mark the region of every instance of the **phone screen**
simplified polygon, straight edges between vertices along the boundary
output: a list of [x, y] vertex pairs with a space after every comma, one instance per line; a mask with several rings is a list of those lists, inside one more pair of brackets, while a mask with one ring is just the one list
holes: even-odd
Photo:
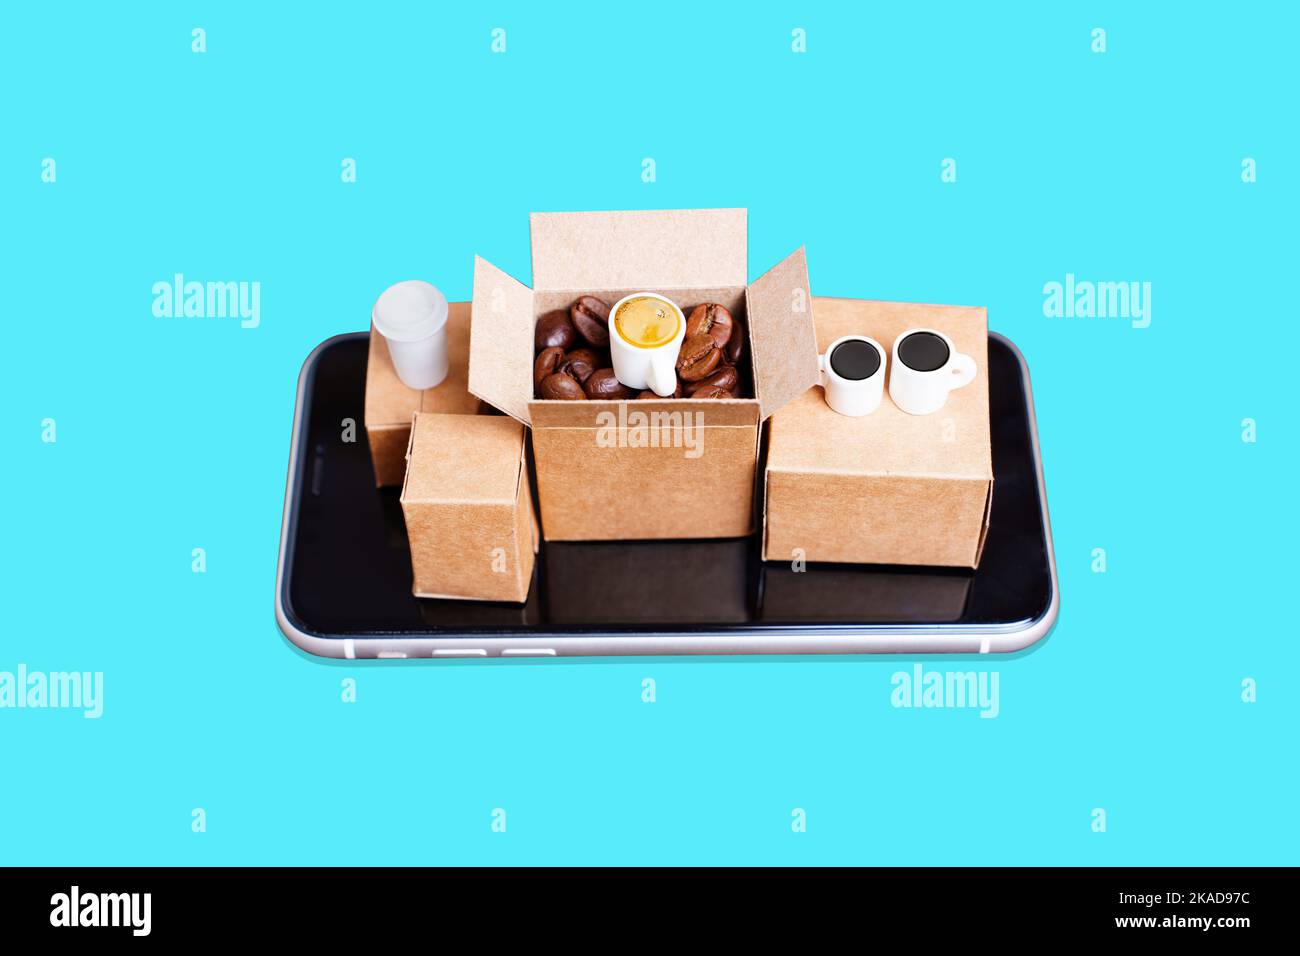
[[[283, 606], [291, 621], [304, 632], [349, 637], [383, 634], [569, 633], [737, 631], [816, 625], [819, 631], [866, 625], [1008, 625], [1038, 620], [1050, 605], [1052, 583], [1022, 365], [1013, 349], [994, 336], [989, 341], [990, 404], [994, 481], [991, 523], [978, 570], [824, 564], [809, 564], [798, 572], [787, 562], [762, 562], [759, 534], [724, 540], [611, 542], [542, 542], [527, 603], [521, 605], [417, 598], [412, 595], [412, 571], [398, 488], [377, 489], [362, 424], [368, 336], [361, 332], [332, 340], [321, 348], [306, 378], [286, 547]], [[356, 441], [342, 441], [344, 419], [356, 421]], [[656, 568], [656, 589], [644, 587], [644, 568]]]

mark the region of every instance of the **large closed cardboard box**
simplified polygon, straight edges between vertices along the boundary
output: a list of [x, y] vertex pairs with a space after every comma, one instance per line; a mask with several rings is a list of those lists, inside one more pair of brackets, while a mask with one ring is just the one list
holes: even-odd
[[842, 335], [861, 334], [877, 340], [889, 354], [895, 339], [908, 329], [924, 326], [949, 335], [958, 351], [973, 356], [978, 370], [972, 383], [951, 392], [943, 410], [924, 416], [908, 415], [893, 405], [887, 390], [878, 410], [858, 418], [839, 415], [826, 406], [821, 388], [807, 390], [772, 417], [765, 480], [764, 560], [977, 567], [988, 527], [993, 481], [990, 433], [986, 311], [982, 308], [843, 299], [817, 298], [816, 334], [820, 350]]
[[[469, 388], [478, 397], [531, 428], [542, 530], [546, 539], [570, 541], [733, 537], [748, 534], [755, 529], [754, 492], [761, 422], [817, 381], [817, 361], [808, 276], [802, 247], [751, 284], [747, 283], [747, 217], [744, 209], [532, 214], [531, 221], [533, 287], [529, 288], [481, 258], [475, 260]], [[688, 314], [695, 305], [716, 301], [732, 312], [747, 331], [755, 397], [729, 400], [551, 401], [533, 399], [534, 326], [541, 315], [569, 307], [580, 295], [591, 294], [611, 305], [627, 294], [643, 291], [667, 296]]]

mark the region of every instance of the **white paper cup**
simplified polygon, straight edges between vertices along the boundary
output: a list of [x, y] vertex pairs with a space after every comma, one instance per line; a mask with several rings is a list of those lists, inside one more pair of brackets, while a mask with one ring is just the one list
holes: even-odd
[[387, 343], [396, 372], [401, 381], [410, 388], [423, 390], [437, 386], [446, 378], [449, 366], [446, 327], [449, 306], [444, 295], [431, 284], [420, 280], [406, 280], [390, 286], [377, 299], [372, 310], [372, 321]]

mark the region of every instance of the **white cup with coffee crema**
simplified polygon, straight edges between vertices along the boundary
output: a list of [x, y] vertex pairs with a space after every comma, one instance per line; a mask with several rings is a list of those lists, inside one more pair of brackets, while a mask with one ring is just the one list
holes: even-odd
[[626, 387], [638, 390], [650, 389], [659, 396], [669, 397], [677, 390], [676, 364], [685, 332], [685, 318], [680, 308], [668, 299], [654, 293], [638, 292], [620, 299], [609, 312], [609, 339], [612, 363], [616, 379]]
[[881, 404], [886, 373], [886, 352], [874, 339], [859, 335], [848, 335], [835, 340], [819, 358], [820, 380], [827, 404], [835, 411], [846, 416], [857, 417], [872, 413]]
[[893, 403], [904, 412], [914, 415], [930, 414], [944, 408], [950, 391], [968, 385], [976, 375], [976, 362], [971, 356], [957, 352], [951, 340], [943, 333], [930, 329], [908, 329], [894, 340], [888, 390]]

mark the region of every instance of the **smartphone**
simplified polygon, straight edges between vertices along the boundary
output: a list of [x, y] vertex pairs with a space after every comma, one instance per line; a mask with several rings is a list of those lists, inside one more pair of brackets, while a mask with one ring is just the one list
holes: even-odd
[[[759, 532], [743, 538], [687, 541], [541, 542], [527, 603], [512, 604], [416, 598], [412, 593], [412, 571], [398, 488], [376, 488], [363, 421], [368, 334], [340, 334], [319, 345], [304, 362], [297, 389], [276, 587], [276, 620], [289, 641], [315, 655], [346, 659], [711, 654], [987, 653], [1020, 650], [1045, 636], [1055, 622], [1060, 602], [1028, 369], [1018, 349], [1002, 335], [990, 334], [988, 351], [994, 492], [984, 553], [978, 570], [810, 563], [798, 571], [787, 562], [762, 562]], [[650, 593], [642, 580], [645, 567], [656, 568], [657, 587]], [[343, 441], [345, 419], [356, 422], [355, 441]]]

